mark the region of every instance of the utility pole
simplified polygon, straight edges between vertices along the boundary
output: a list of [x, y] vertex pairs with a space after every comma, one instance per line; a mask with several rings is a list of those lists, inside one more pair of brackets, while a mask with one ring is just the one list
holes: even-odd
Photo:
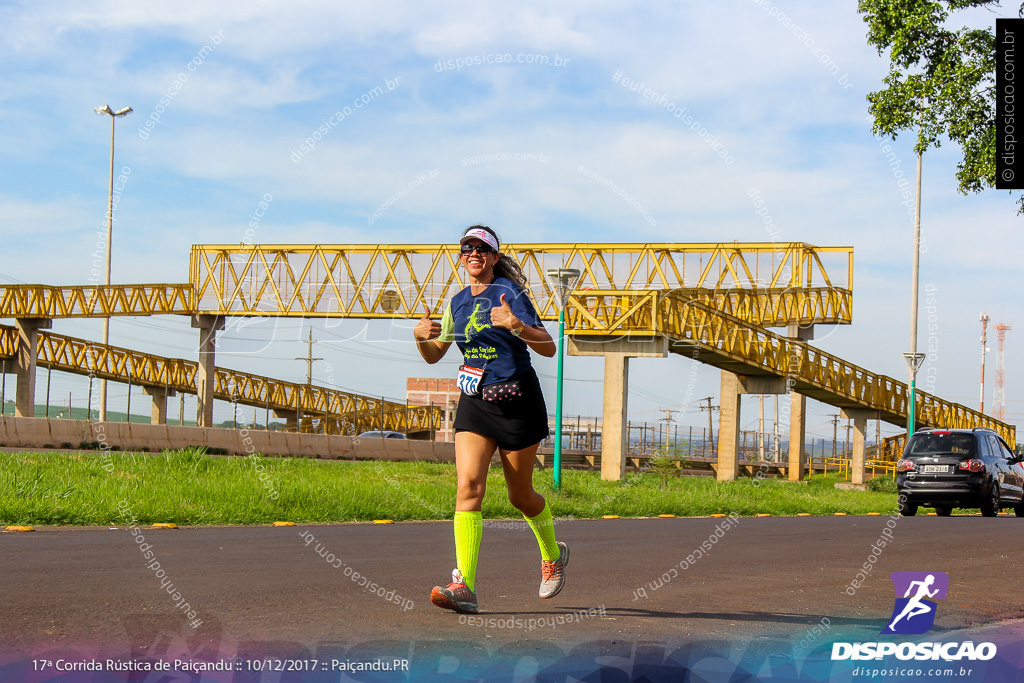
[[311, 327], [308, 332], [308, 337], [307, 346], [308, 348], [306, 357], [296, 357], [295, 359], [307, 362], [307, 375], [306, 388], [303, 395], [298, 402], [297, 409], [297, 418], [299, 425], [299, 431], [303, 431], [301, 427], [303, 415], [303, 405], [306, 397], [309, 393], [311, 389], [312, 379], [312, 365], [314, 361], [325, 360], [322, 358], [314, 358], [312, 355], [312, 348], [313, 340]]
[[[680, 412], [676, 409], [662, 408], [658, 409], [666, 415], [659, 420], [665, 423], [665, 437], [662, 443], [664, 444], [669, 438], [669, 427], [673, 419], [673, 413]], [[673, 442], [673, 452], [675, 448], [675, 444]]]
[[832, 457], [835, 458], [836, 456], [837, 431], [837, 427], [840, 416], [838, 413], [832, 415], [833, 433], [832, 453]]
[[980, 318], [982, 329], [981, 344], [982, 348], [981, 365], [980, 403], [979, 412], [984, 414], [984, 399], [985, 369], [986, 355], [988, 350], [987, 345], [987, 324], [990, 319], [989, 314], [982, 312]]
[[880, 422], [881, 424], [880, 410], [876, 420], [876, 437], [875, 441], [880, 455], [882, 454], [882, 442], [880, 434]]
[[715, 453], [713, 423], [712, 414], [714, 410], [719, 410], [719, 406], [712, 406], [712, 398], [710, 396], [700, 400], [701, 402], [706, 401], [708, 405], [704, 406], [700, 406], [700, 411], [708, 411], [708, 430], [711, 456], [714, 457]]
[[759, 411], [758, 448], [759, 460], [763, 462], [765, 459], [765, 446], [764, 439], [765, 435], [764, 428], [764, 396], [762, 393], [759, 397]]
[[776, 393], [774, 396], [774, 422], [773, 433], [774, 437], [773, 450], [773, 460], [776, 462], [781, 462], [781, 437], [779, 421], [779, 397]]
[[852, 420], [848, 419], [846, 427], [846, 434], [844, 442], [844, 453], [849, 452], [850, 448], [850, 431], [852, 427]]

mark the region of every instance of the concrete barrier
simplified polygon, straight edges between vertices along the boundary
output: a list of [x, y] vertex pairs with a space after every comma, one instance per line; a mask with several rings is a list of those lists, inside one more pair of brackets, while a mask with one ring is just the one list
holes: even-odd
[[82, 442], [99, 442], [114, 450], [159, 452], [163, 450], [199, 446], [222, 449], [233, 455], [260, 453], [265, 456], [337, 459], [423, 460], [441, 462], [454, 462], [454, 444], [400, 439], [358, 438], [336, 435], [287, 433], [256, 430], [156, 425], [146, 423], [96, 422], [49, 418], [23, 418], [2, 416], [0, 420], [0, 446], [30, 449], [48, 447], [61, 447], [67, 443], [76, 450]]
[[409, 450], [409, 459], [417, 461], [435, 461], [435, 454], [434, 443], [427, 441], [419, 441], [411, 440], [407, 442]]

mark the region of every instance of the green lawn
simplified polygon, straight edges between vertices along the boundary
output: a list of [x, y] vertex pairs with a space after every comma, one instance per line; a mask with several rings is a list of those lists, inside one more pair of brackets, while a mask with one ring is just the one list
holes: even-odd
[[[181, 525], [260, 524], [281, 520], [296, 522], [325, 522], [450, 519], [454, 507], [455, 473], [453, 464], [325, 461], [289, 458], [211, 457], [196, 449], [153, 454], [86, 452], [75, 454], [37, 453], [0, 453], [0, 525], [122, 525], [135, 519], [139, 524], [174, 522]], [[593, 518], [605, 515], [644, 517], [668, 514], [699, 517], [714, 514], [830, 515], [839, 512], [855, 515], [870, 513], [894, 514], [895, 493], [844, 491], [833, 488], [839, 477], [815, 475], [809, 483], [799, 484], [773, 479], [748, 479], [722, 484], [709, 477], [660, 477], [653, 473], [629, 474], [620, 482], [602, 481], [598, 472], [563, 471], [561, 491], [554, 492], [551, 469], [535, 472], [535, 485], [547, 499], [554, 515], [560, 518]], [[483, 511], [486, 518], [519, 518], [519, 513], [507, 502], [500, 467], [492, 467]]]

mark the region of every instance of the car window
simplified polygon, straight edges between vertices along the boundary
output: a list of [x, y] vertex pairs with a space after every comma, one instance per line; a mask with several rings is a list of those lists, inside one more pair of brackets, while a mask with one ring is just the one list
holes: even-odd
[[988, 435], [988, 439], [991, 452], [998, 457], [1006, 459], [1010, 454], [1004, 450], [998, 438], [994, 435]]
[[945, 433], [920, 433], [913, 436], [907, 450], [907, 455], [953, 454], [969, 456], [973, 455], [975, 450], [973, 434], [943, 432]]
[[994, 453], [992, 451], [989, 440], [987, 435], [981, 434], [983, 435], [979, 435], [978, 442], [980, 453], [983, 457], [997, 455], [998, 451]]

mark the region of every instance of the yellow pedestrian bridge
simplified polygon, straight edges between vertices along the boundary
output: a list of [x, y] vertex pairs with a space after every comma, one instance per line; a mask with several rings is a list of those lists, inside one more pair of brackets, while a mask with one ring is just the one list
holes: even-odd
[[[413, 406], [220, 368], [214, 362], [215, 339], [227, 316], [290, 317], [419, 318], [426, 307], [435, 311], [463, 285], [457, 245], [196, 245], [192, 247], [188, 283], [93, 286], [24, 285], [0, 287], [0, 317], [14, 318], [16, 326], [0, 328], [0, 357], [13, 359], [18, 378], [17, 415], [32, 413], [35, 364], [143, 386], [154, 398], [153, 421], [166, 419], [166, 397], [172, 390], [198, 394], [198, 424], [210, 425], [214, 399], [267, 408], [289, 418], [297, 427], [341, 434], [382, 428], [425, 432], [440, 427], [443, 409]], [[544, 273], [550, 268], [577, 268], [582, 275], [568, 301], [566, 318], [571, 354], [605, 356], [602, 477], [620, 478], [624, 470], [628, 358], [678, 353], [723, 369], [718, 478], [736, 477], [735, 441], [739, 428], [739, 396], [743, 393], [788, 393], [791, 401], [790, 477], [801, 477], [805, 396], [839, 407], [854, 421], [854, 481], [858, 479], [858, 438], [862, 455], [866, 419], [880, 419], [902, 426], [907, 420], [908, 385], [866, 370], [809, 345], [815, 325], [852, 323], [852, 248], [790, 243], [721, 243], [713, 244], [531, 244], [502, 246], [521, 263], [531, 285], [531, 295], [543, 320], [558, 319], [557, 298]], [[170, 359], [45, 332], [57, 318], [145, 315], [189, 315], [200, 336], [198, 360]], [[1014, 442], [1014, 428], [963, 406], [917, 391], [916, 417], [920, 425], [959, 427], [987, 426]], [[765, 328], [785, 328], [784, 335]]]

